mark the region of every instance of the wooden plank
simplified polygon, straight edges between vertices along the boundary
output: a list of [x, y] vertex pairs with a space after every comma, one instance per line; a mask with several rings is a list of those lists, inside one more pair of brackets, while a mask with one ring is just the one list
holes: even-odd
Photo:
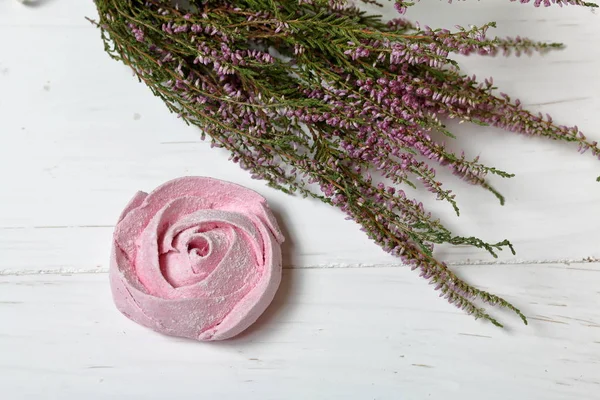
[[[344, 221], [342, 213], [311, 200], [290, 197], [271, 190], [227, 160], [227, 154], [198, 141], [198, 131], [183, 124], [130, 75], [128, 70], [104, 55], [97, 31], [83, 19], [96, 13], [92, 2], [47, 0], [32, 9], [12, 1], [0, 2], [0, 120], [2, 124], [0, 139], [0, 270], [13, 271], [105, 269], [110, 245], [110, 230], [120, 210], [136, 190], [150, 190], [166, 180], [185, 175], [208, 175], [240, 183], [263, 193], [275, 208], [290, 237], [286, 249], [288, 266], [354, 266], [398, 263], [370, 242], [352, 221]], [[518, 175], [510, 180], [493, 179], [493, 183], [507, 196], [507, 205], [501, 208], [490, 194], [462, 183], [441, 171], [441, 179], [457, 193], [462, 217], [456, 218], [448, 204], [437, 202], [421, 190], [414, 194], [459, 235], [476, 235], [490, 241], [513, 239], [518, 255], [502, 254], [501, 262], [575, 260], [600, 257], [600, 212], [600, 185], [593, 181], [600, 172], [600, 163], [588, 155], [582, 157], [569, 145], [521, 137], [491, 129], [462, 125], [456, 128], [460, 139], [450, 144], [495, 166]], [[464, 62], [466, 72], [494, 76], [499, 87], [522, 98], [531, 108], [552, 113], [560, 123], [576, 123], [593, 138], [600, 139], [600, 56], [598, 15], [576, 7], [540, 9], [508, 2], [472, 2], [450, 5], [438, 2], [422, 2], [408, 16], [435, 26], [498, 21], [497, 35], [522, 35], [568, 43], [568, 49], [541, 57], [513, 59], [471, 57]], [[456, 263], [495, 261], [478, 249], [439, 247], [439, 258]]]
[[425, 398], [546, 399], [596, 399], [600, 383], [600, 294], [597, 283], [600, 276], [600, 263], [583, 265], [470, 266], [457, 269], [461, 275], [514, 301], [530, 318], [530, 326], [522, 326], [516, 318], [500, 313], [508, 327], [505, 331], [472, 319], [438, 298], [428, 285], [406, 269], [383, 268], [287, 270], [274, 304], [249, 332], [236, 339], [219, 343], [201, 343], [162, 336], [138, 326], [121, 316], [112, 304], [106, 274], [95, 274], [0, 277], [0, 385], [3, 397], [11, 400], [38, 399], [162, 399], [166, 398], [257, 399], [414, 399]]

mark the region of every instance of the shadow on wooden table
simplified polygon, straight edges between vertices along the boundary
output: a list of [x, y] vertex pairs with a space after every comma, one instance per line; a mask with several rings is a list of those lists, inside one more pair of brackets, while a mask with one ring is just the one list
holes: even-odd
[[298, 283], [296, 280], [297, 274], [296, 270], [289, 268], [289, 266], [296, 265], [295, 261], [295, 252], [294, 239], [287, 228], [286, 223], [287, 219], [282, 210], [275, 206], [271, 206], [271, 209], [278, 222], [280, 228], [285, 238], [282, 248], [282, 262], [283, 268], [281, 282], [274, 299], [265, 311], [256, 322], [243, 332], [231, 340], [227, 340], [221, 343], [238, 345], [242, 342], [258, 340], [263, 341], [269, 336], [274, 321], [281, 313], [289, 311], [289, 296], [296, 289], [295, 287]]
[[22, 1], [25, 6], [33, 8], [41, 7], [53, 2], [55, 1], [53, 0], [24, 0], [26, 1]]

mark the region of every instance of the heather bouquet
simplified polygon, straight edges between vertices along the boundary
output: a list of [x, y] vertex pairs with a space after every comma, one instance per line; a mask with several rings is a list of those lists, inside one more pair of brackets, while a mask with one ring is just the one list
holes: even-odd
[[[476, 317], [501, 325], [486, 310], [485, 305], [511, 309], [526, 323], [526, 318], [516, 307], [499, 297], [474, 287], [457, 277], [446, 264], [432, 254], [435, 244], [470, 245], [487, 250], [492, 255], [505, 248], [515, 252], [509, 240], [488, 243], [478, 238], [456, 236], [418, 202], [405, 193], [406, 187], [424, 187], [440, 200], [447, 201], [459, 213], [454, 194], [436, 178], [436, 168], [447, 168], [459, 178], [487, 190], [503, 204], [504, 198], [485, 179], [489, 174], [507, 178], [513, 175], [451, 151], [433, 137], [439, 133], [454, 138], [444, 121], [449, 119], [497, 127], [522, 134], [575, 143], [580, 150], [600, 157], [600, 148], [574, 126], [557, 125], [550, 116], [532, 113], [495, 87], [492, 79], [479, 80], [462, 72], [452, 56], [473, 54], [485, 56], [543, 52], [562, 46], [519, 38], [500, 38], [487, 35], [494, 24], [451, 30], [421, 27], [401, 16], [412, 3], [397, 1], [398, 18], [386, 21], [344, 0], [200, 0], [190, 1], [144, 0], [95, 0], [106, 52], [129, 67], [174, 113], [209, 137], [213, 145], [229, 150], [232, 161], [276, 189], [318, 199], [342, 210], [348, 217], [356, 221], [373, 241], [417, 271], [435, 287], [446, 300]], [[596, 6], [579, 0], [535, 0], [535, 5], [558, 5]], [[366, 3], [377, 4], [375, 0], [362, 0]]]

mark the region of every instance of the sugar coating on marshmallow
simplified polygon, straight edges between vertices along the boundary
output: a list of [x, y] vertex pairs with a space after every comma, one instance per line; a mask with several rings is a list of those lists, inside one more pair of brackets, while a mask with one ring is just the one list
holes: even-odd
[[227, 182], [205, 177], [183, 177], [166, 183], [150, 193], [138, 192], [125, 208], [114, 230], [110, 272], [111, 287], [116, 307], [131, 320], [164, 334], [201, 340], [220, 340], [230, 338], [240, 333], [254, 323], [272, 301], [281, 279], [281, 244], [284, 238], [264, 198], [252, 190]]

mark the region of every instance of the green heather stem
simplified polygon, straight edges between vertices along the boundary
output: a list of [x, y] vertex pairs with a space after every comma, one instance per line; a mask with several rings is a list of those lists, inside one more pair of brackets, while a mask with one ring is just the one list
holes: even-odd
[[[558, 49], [562, 45], [519, 38], [491, 38], [486, 35], [495, 23], [453, 31], [417, 27], [405, 19], [383, 20], [341, 0], [222, 0], [190, 1], [188, 7], [179, 7], [166, 0], [95, 0], [100, 17], [95, 24], [100, 28], [107, 54], [129, 66], [143, 83], [186, 123], [199, 127], [215, 146], [229, 150], [232, 160], [257, 178], [286, 193], [312, 197], [339, 208], [386, 251], [398, 257], [436, 287], [442, 297], [468, 313], [501, 326], [478, 302], [509, 309], [527, 323], [525, 316], [508, 301], [467, 284], [433, 255], [434, 244], [469, 245], [488, 251], [494, 258], [504, 247], [515, 253], [509, 240], [488, 243], [476, 237], [455, 235], [427, 211], [422, 204], [408, 197], [401, 187], [424, 187], [438, 199], [447, 201], [458, 215], [459, 210], [455, 195], [437, 180], [435, 167], [447, 168], [459, 178], [490, 191], [504, 204], [504, 199], [485, 178], [489, 173], [507, 179], [514, 175], [451, 152], [429, 134], [439, 131], [452, 140], [455, 136], [442, 122], [447, 118], [488, 125], [531, 136], [576, 143], [580, 150], [600, 156], [597, 143], [588, 139], [575, 127], [556, 125], [549, 116], [534, 115], [505, 94], [497, 94], [491, 78], [481, 81], [463, 74], [452, 54], [528, 54]], [[591, 6], [588, 2], [555, 0], [561, 3]], [[397, 8], [403, 10], [407, 3], [398, 1]]]

